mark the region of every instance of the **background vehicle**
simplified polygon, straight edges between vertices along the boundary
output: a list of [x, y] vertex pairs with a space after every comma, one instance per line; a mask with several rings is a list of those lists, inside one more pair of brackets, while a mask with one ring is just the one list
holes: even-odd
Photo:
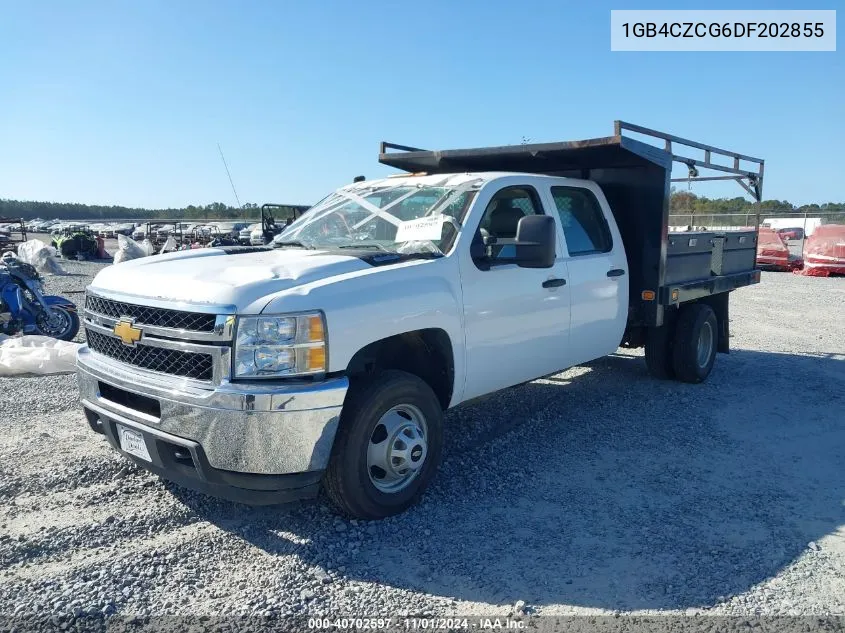
[[791, 228], [786, 228], [778, 229], [777, 232], [784, 240], [801, 240], [804, 236], [804, 230], [800, 227], [793, 227]]
[[73, 340], [79, 331], [80, 323], [75, 304], [61, 296], [44, 295], [40, 276], [34, 267], [18, 259], [10, 253], [6, 253], [0, 260], [0, 314], [5, 313], [9, 318], [0, 319], [0, 333], [10, 335], [18, 333], [42, 335], [68, 341]]
[[261, 224], [258, 224], [250, 233], [249, 240], [249, 244], [255, 246], [260, 246], [265, 245], [269, 242], [265, 238], [265, 234]]
[[0, 253], [9, 252], [16, 252], [17, 248], [19, 244], [27, 241], [27, 227], [23, 219], [4, 218], [0, 218]]
[[240, 230], [244, 227], [240, 223], [226, 222], [214, 222], [209, 224], [213, 236], [222, 239], [231, 239], [237, 242]]
[[36, 225], [36, 232], [46, 233], [50, 231], [52, 227], [60, 222], [57, 220], [50, 220], [52, 221], [47, 221], [40, 223]]
[[115, 231], [115, 236], [121, 234], [128, 237], [132, 237], [132, 236], [135, 231], [135, 227], [134, 223], [123, 223], [116, 226]]
[[251, 244], [251, 237], [252, 233], [256, 230], [261, 231], [261, 223], [255, 223], [247, 226], [241, 229], [239, 233], [238, 241], [242, 244]]
[[134, 227], [134, 228], [130, 236], [133, 240], [137, 241], [141, 241], [147, 237], [147, 226], [145, 225]]
[[175, 241], [177, 246], [182, 246], [190, 234], [186, 232], [189, 224], [177, 219], [156, 220], [155, 222], [148, 222], [146, 229], [146, 237], [151, 240], [154, 246], [162, 246], [171, 236]]
[[84, 224], [73, 223], [54, 227], [51, 237], [51, 245], [55, 247], [62, 257], [70, 259], [92, 259], [98, 257], [99, 247], [96, 235], [91, 230], [89, 226]]
[[803, 274], [813, 276], [845, 275], [845, 225], [833, 224], [819, 225], [805, 243], [803, 252], [804, 260], [804, 267]]
[[261, 226], [251, 233], [250, 242], [254, 245], [268, 244], [279, 234], [308, 211], [309, 207], [305, 205], [293, 205], [273, 203], [266, 203], [261, 206], [262, 219]]
[[[185, 486], [249, 504], [276, 503], [315, 495], [322, 485], [339, 512], [371, 520], [404, 511], [418, 500], [436, 472], [443, 445], [443, 412], [464, 402], [613, 353], [620, 347], [645, 347], [645, 364], [655, 377], [699, 384], [709, 376], [718, 352], [729, 352], [729, 292], [758, 282], [756, 229], [668, 233], [668, 199], [673, 161], [696, 168], [721, 170], [761, 200], [763, 160], [617, 121], [613, 136], [570, 142], [434, 152], [383, 142], [379, 161], [408, 173], [372, 181], [357, 181], [330, 194], [275, 237], [272, 249], [205, 249], [103, 269], [88, 289], [84, 322], [88, 341], [77, 357], [82, 406], [92, 428], [139, 465]], [[713, 154], [756, 164], [755, 171], [710, 162]], [[703, 161], [674, 153], [679, 145], [705, 152]], [[659, 148], [623, 134], [623, 129], [661, 141]]]
[[[818, 217], [811, 217], [795, 217], [763, 218], [760, 225], [777, 230], [786, 229], [789, 231], [795, 231], [795, 229], [800, 229], [804, 236], [808, 237], [812, 235], [817, 227], [822, 224], [824, 218]], [[801, 239], [801, 233], [794, 239]]]
[[192, 244], [196, 244], [205, 245], [211, 242], [214, 238], [214, 228], [210, 225], [204, 225], [198, 224], [193, 227], [190, 238]]
[[802, 264], [802, 258], [792, 255], [781, 232], [767, 227], [759, 227], [758, 244], [756, 258], [756, 263], [759, 268], [765, 270], [786, 272], [799, 269]]

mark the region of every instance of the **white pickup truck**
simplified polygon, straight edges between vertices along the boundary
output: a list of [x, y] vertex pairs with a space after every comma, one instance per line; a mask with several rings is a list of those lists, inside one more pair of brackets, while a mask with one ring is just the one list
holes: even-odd
[[[698, 167], [727, 172], [760, 199], [763, 161], [617, 121], [614, 136], [575, 142], [434, 152], [384, 143], [379, 160], [408, 173], [384, 179], [357, 181], [330, 194], [278, 235], [271, 246], [208, 248], [138, 259], [103, 269], [87, 290], [84, 319], [87, 341], [77, 355], [82, 405], [91, 428], [140, 466], [187, 487], [240, 502], [264, 505], [315, 496], [321, 487], [338, 510], [351, 517], [375, 519], [401, 512], [415, 503], [434, 477], [442, 452], [444, 411], [470, 400], [613, 353], [620, 346], [645, 347], [647, 366], [654, 375], [696, 384], [708, 377], [717, 352], [728, 352], [728, 295], [732, 289], [758, 282], [755, 227], [729, 232], [668, 233], [668, 198], [673, 160], [687, 164], [696, 180]], [[705, 151], [703, 161], [673, 154], [672, 143]], [[623, 130], [662, 139], [665, 150], [623, 134]], [[711, 162], [713, 153], [733, 157], [734, 168]], [[740, 170], [740, 160], [756, 162], [760, 171]]]

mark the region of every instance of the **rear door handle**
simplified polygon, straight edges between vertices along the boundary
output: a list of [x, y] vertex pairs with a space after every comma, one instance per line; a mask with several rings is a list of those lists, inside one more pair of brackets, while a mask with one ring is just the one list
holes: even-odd
[[550, 288], [563, 286], [566, 284], [566, 280], [561, 278], [555, 278], [546, 280], [542, 284], [543, 288]]
[[612, 269], [607, 272], [607, 276], [610, 277], [618, 277], [624, 275], [625, 273], [624, 269]]

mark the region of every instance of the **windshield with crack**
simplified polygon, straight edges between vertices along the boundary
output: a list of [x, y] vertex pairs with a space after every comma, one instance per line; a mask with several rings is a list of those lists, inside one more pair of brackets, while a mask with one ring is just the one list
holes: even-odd
[[341, 189], [328, 196], [293, 223], [273, 240], [276, 245], [297, 242], [308, 248], [329, 249], [358, 247], [362, 249], [411, 254], [423, 253], [446, 254], [451, 250], [459, 228], [481, 183], [481, 179], [473, 179], [450, 185], [444, 183], [428, 184], [389, 183]]

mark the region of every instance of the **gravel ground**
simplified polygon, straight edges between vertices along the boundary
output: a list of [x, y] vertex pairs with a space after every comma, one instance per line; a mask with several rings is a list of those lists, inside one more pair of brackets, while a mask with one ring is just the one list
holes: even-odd
[[[733, 353], [720, 356], [709, 382], [695, 386], [650, 379], [639, 352], [627, 351], [503, 393], [449, 413], [444, 465], [422, 504], [404, 515], [374, 524], [337, 519], [321, 501], [256, 510], [184, 491], [134, 467], [88, 429], [78, 406], [73, 375], [0, 379], [0, 614], [110, 614], [507, 615], [516, 609], [535, 614], [845, 614], [845, 279], [807, 278], [785, 273], [763, 273], [762, 284], [735, 292], [732, 315]], [[47, 279], [47, 289], [76, 299], [100, 264], [67, 262], [71, 276]]]

